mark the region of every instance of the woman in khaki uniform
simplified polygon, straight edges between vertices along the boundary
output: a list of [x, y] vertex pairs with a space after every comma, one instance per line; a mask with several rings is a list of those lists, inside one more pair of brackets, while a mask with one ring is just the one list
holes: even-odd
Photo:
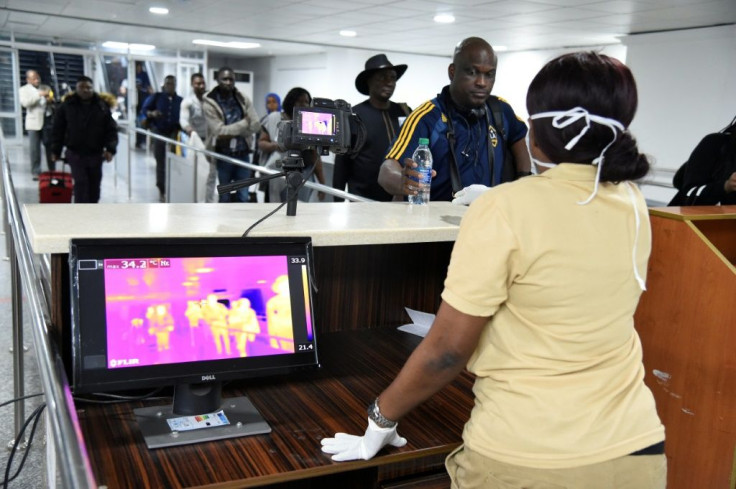
[[385, 445], [402, 446], [406, 441], [397, 434], [396, 422], [450, 381], [466, 366], [475, 376], [475, 405], [463, 433], [463, 443], [445, 462], [455, 488], [663, 489], [666, 484], [664, 428], [658, 417], [652, 394], [644, 383], [641, 344], [632, 319], [645, 283], [651, 240], [646, 201], [632, 181], [643, 177], [650, 167], [628, 130], [637, 106], [637, 90], [630, 70], [618, 60], [594, 53], [572, 53], [550, 61], [532, 81], [527, 97], [530, 126], [529, 146], [538, 174], [482, 192], [467, 210], [454, 247], [439, 311], [431, 329], [392, 384], [369, 406], [369, 426], [364, 436], [344, 435], [322, 441], [323, 449], [336, 460], [369, 459]]

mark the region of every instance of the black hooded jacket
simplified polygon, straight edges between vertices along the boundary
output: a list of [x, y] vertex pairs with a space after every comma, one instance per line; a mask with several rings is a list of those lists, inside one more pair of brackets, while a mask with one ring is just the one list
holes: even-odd
[[679, 191], [668, 205], [673, 206], [720, 205], [736, 205], [736, 192], [729, 193], [725, 192], [724, 184], [736, 170], [736, 124], [719, 133], [710, 134], [704, 137], [693, 151], [687, 162], [680, 167], [673, 180], [673, 184]]
[[77, 94], [73, 94], [65, 99], [56, 112], [53, 129], [52, 140], [52, 153], [60, 157], [63, 146], [81, 155], [102, 155], [105, 150], [115, 155], [118, 140], [116, 123], [112, 117], [109, 106], [95, 93], [88, 103], [83, 102]]

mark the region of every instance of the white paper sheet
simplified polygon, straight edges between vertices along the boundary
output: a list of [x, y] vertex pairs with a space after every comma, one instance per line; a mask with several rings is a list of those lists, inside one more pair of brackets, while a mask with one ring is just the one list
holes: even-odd
[[412, 323], [400, 326], [398, 330], [425, 337], [434, 321], [435, 315], [433, 314], [415, 310], [409, 308], [405, 308], [412, 321]]

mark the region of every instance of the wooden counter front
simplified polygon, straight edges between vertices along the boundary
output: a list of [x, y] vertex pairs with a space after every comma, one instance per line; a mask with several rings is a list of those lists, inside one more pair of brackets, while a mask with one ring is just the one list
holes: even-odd
[[370, 461], [334, 462], [320, 450], [320, 440], [340, 431], [360, 435], [366, 430], [366, 405], [391, 382], [421, 338], [392, 329], [381, 329], [324, 334], [317, 338], [322, 368], [314, 371], [225, 386], [223, 397], [247, 395], [272, 427], [273, 433], [178, 447], [153, 450], [147, 449], [134, 417], [133, 408], [164, 403], [160, 401], [130, 402], [112, 405], [96, 405], [77, 402], [79, 419], [92, 467], [98, 482], [112, 489], [136, 487], [215, 487], [219, 488], [256, 487], [283, 482], [282, 488], [372, 488], [405, 474], [427, 474], [427, 481], [434, 480], [444, 471], [443, 458], [461, 442], [461, 433], [473, 404], [472, 375], [465, 373], [401, 421], [398, 432], [408, 440], [406, 447], [385, 449]]
[[668, 459], [668, 489], [690, 489], [695, 488], [724, 489], [733, 488], [736, 481], [736, 308], [736, 206], [651, 208], [652, 238], [652, 252], [648, 267], [647, 290], [642, 296], [635, 317], [635, 324], [642, 341], [647, 384], [654, 394], [659, 414], [666, 429], [666, 451]]

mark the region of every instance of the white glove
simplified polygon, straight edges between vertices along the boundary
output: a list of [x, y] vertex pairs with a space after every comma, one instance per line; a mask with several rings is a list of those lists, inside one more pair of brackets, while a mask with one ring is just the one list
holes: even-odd
[[406, 439], [398, 435], [396, 425], [392, 428], [381, 428], [368, 418], [368, 426], [364, 435], [360, 436], [343, 433], [336, 433], [334, 438], [325, 438], [321, 440], [322, 447], [322, 451], [329, 454], [333, 454], [332, 460], [339, 461], [358, 460], [356, 459], [370, 460], [382, 448], [387, 445], [391, 445], [395, 447], [401, 447], [408, 443]]
[[454, 196], [455, 197], [452, 201], [453, 204], [464, 205], [468, 205], [486, 191], [491, 188], [480, 184], [472, 184], [457, 192]]

